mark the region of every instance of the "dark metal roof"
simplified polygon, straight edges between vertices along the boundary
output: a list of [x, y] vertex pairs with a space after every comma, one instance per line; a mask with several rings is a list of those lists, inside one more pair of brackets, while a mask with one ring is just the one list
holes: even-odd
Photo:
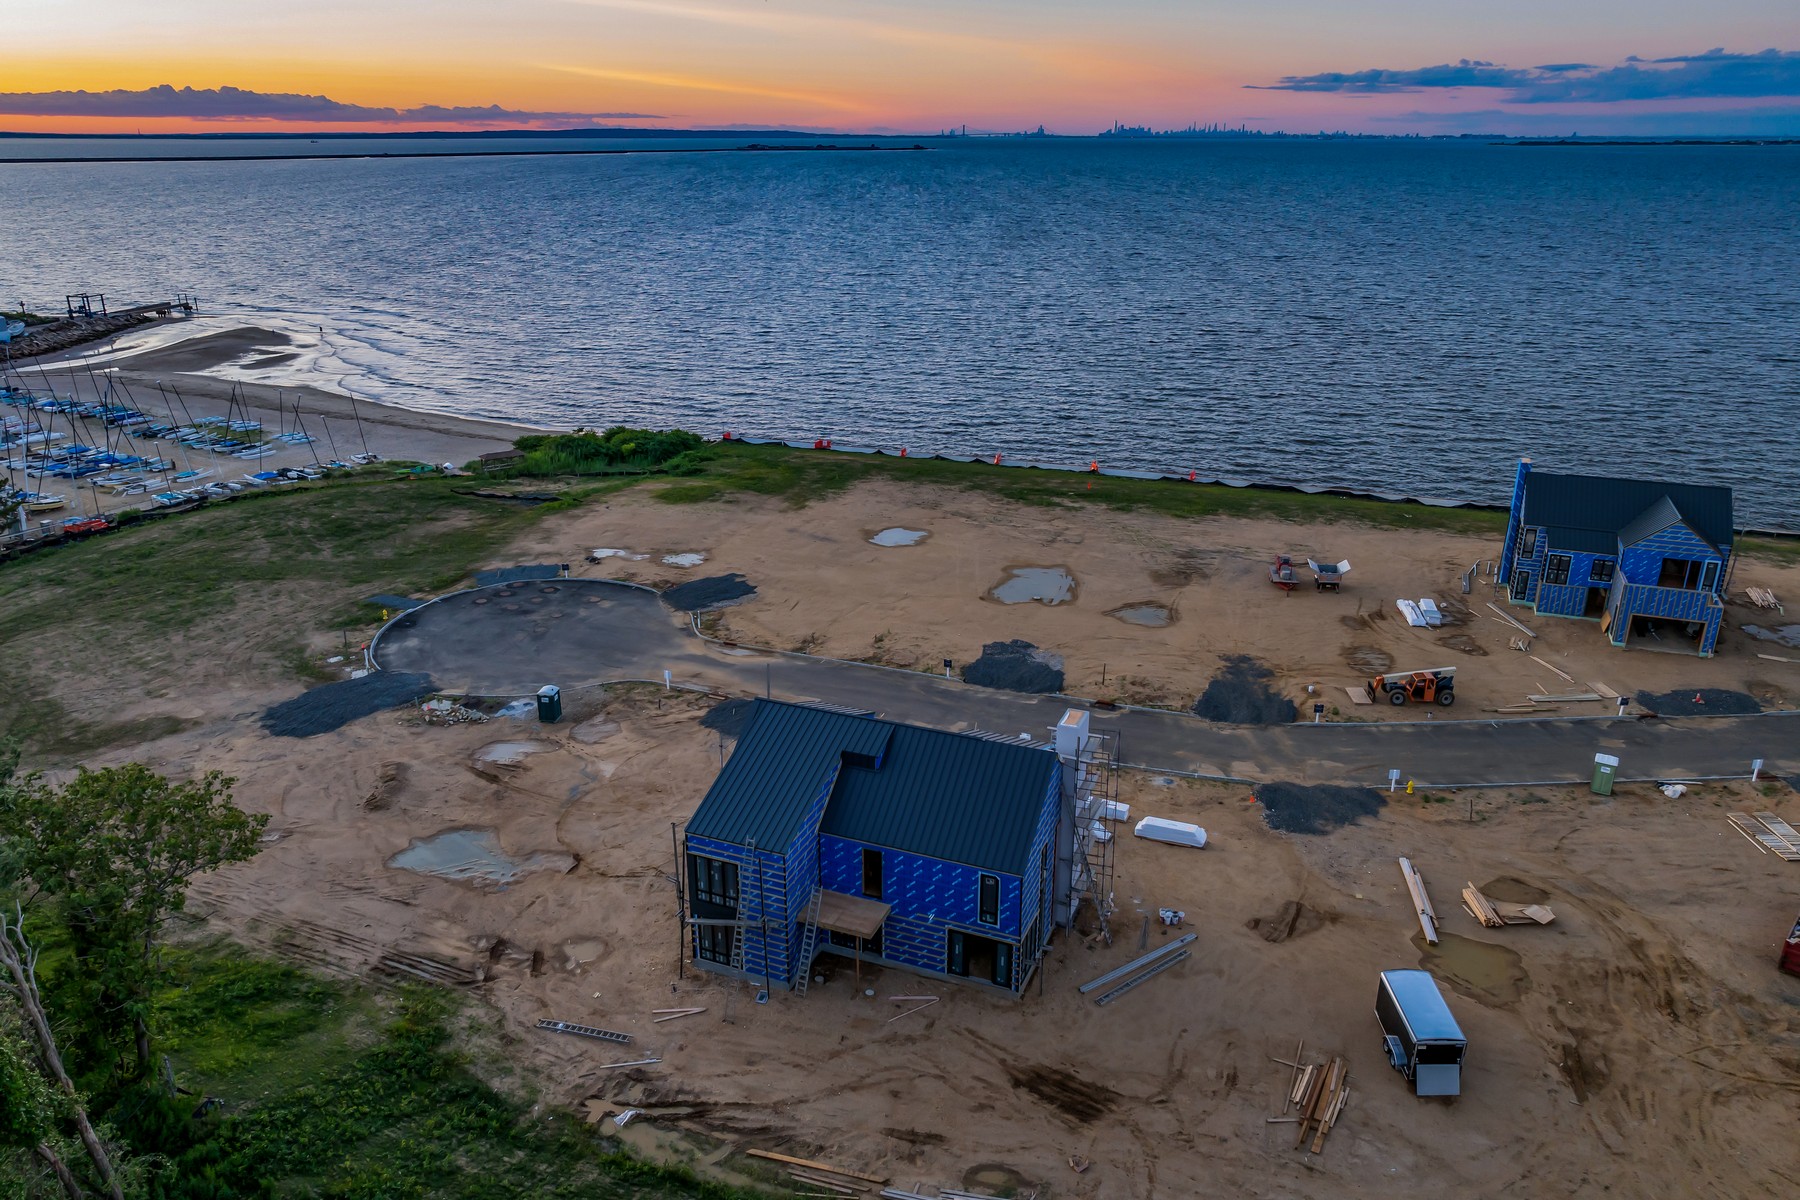
[[802, 818], [847, 753], [879, 760], [895, 726], [860, 715], [758, 699], [731, 755], [687, 825], [687, 833], [741, 845], [754, 841], [759, 849], [780, 853], [791, 843]]
[[1659, 501], [1667, 499], [1677, 512], [1678, 518], [1715, 547], [1728, 551], [1733, 541], [1732, 490], [1727, 487], [1676, 484], [1618, 478], [1529, 471], [1525, 477], [1524, 524], [1605, 535], [1613, 542]]
[[735, 751], [688, 824], [688, 833], [741, 844], [754, 837], [759, 848], [780, 849], [790, 844], [810, 804], [833, 771], [841, 769], [822, 822], [822, 832], [864, 843], [1012, 874], [1023, 874], [1044, 801], [1059, 768], [1053, 751], [759, 699]]
[[1046, 795], [1059, 765], [1053, 751], [1020, 743], [1009, 744], [898, 723], [880, 768], [846, 767], [824, 817], [821, 831], [854, 841], [1023, 876]]
[[1618, 538], [1615, 533], [1606, 531], [1551, 526], [1545, 528], [1544, 536], [1549, 550], [1553, 552], [1569, 552], [1611, 555], [1616, 555], [1618, 550]]
[[1634, 545], [1677, 524], [1685, 525], [1704, 540], [1710, 541], [1690, 524], [1668, 496], [1664, 495], [1648, 507], [1619, 532], [1619, 541], [1626, 546]]

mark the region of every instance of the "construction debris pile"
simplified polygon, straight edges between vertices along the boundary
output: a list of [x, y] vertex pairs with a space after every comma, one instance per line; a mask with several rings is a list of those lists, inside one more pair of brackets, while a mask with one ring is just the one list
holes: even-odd
[[425, 724], [447, 726], [467, 723], [484, 724], [490, 719], [487, 715], [456, 702], [441, 698], [428, 701], [419, 707]]
[[1553, 911], [1543, 904], [1524, 905], [1492, 900], [1484, 894], [1470, 881], [1462, 892], [1464, 909], [1489, 929], [1515, 924], [1549, 924], [1555, 919]]
[[1313, 1154], [1321, 1153], [1327, 1137], [1346, 1105], [1349, 1093], [1347, 1085], [1348, 1065], [1344, 1057], [1334, 1057], [1327, 1063], [1300, 1064], [1297, 1056], [1293, 1063], [1276, 1060], [1295, 1069], [1283, 1114], [1298, 1110], [1298, 1117], [1284, 1116], [1269, 1119], [1269, 1123], [1298, 1123], [1299, 1129], [1293, 1148]]

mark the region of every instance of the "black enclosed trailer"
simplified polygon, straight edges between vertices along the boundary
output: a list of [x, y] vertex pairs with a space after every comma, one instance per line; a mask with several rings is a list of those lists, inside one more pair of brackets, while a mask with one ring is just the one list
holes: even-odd
[[1384, 1050], [1393, 1066], [1412, 1082], [1418, 1096], [1459, 1096], [1460, 1079], [1467, 1043], [1432, 975], [1420, 969], [1387, 970], [1380, 975], [1375, 1012], [1384, 1034]]

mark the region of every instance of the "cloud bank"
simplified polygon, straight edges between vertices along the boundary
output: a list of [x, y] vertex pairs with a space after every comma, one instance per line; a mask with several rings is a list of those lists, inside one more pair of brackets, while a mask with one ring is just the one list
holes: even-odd
[[103, 118], [175, 118], [197, 120], [372, 124], [396, 123], [480, 126], [586, 122], [611, 119], [662, 119], [656, 114], [621, 112], [539, 112], [507, 109], [499, 106], [453, 106], [427, 105], [404, 109], [343, 103], [324, 96], [260, 92], [232, 87], [198, 89], [165, 84], [140, 90], [15, 92], [0, 94], [0, 116]]
[[1613, 66], [1566, 63], [1517, 68], [1466, 58], [1457, 63], [1402, 70], [1378, 69], [1284, 77], [1274, 84], [1245, 86], [1260, 90], [1365, 95], [1409, 93], [1458, 88], [1498, 89], [1509, 93], [1504, 100], [1517, 104], [1562, 103], [1613, 103], [1639, 101], [1800, 97], [1800, 52], [1769, 49], [1753, 53], [1733, 53], [1718, 47], [1703, 53], [1646, 60], [1632, 56]]

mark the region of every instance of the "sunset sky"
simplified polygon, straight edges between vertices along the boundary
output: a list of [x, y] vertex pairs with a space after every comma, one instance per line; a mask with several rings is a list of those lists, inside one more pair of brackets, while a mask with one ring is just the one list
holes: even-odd
[[6, 68], [0, 79], [0, 130], [74, 132], [425, 129], [634, 125], [680, 128], [744, 126], [917, 133], [953, 128], [1094, 133], [1116, 120], [1165, 128], [1215, 121], [1267, 129], [1389, 132], [1800, 133], [1800, 9], [1795, 0], [1520, 0], [1500, 4], [1453, 0], [907, 0], [9, 0], [0, 9]]

